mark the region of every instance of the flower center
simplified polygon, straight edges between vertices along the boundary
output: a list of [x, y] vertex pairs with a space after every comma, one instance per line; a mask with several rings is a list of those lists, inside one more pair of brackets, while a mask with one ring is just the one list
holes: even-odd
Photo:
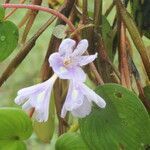
[[65, 58], [63, 62], [65, 67], [66, 67], [71, 64], [71, 59], [69, 58]]

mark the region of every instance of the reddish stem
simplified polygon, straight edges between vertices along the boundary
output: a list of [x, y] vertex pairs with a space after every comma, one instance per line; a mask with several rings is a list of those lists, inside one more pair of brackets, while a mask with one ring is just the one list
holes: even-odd
[[[14, 8], [9, 14], [6, 14], [8, 15], [4, 18], [5, 20], [13, 14], [14, 14], [17, 9], [18, 8]], [[22, 4], [26, 1], [24, 0], [20, 0], [20, 2], [18, 3]]]
[[31, 108], [30, 112], [29, 113], [29, 117], [32, 118], [34, 111], [35, 113], [35, 108]]
[[49, 8], [36, 5], [32, 5], [20, 4], [3, 4], [1, 5], [5, 8], [24, 8], [33, 10], [37, 10], [47, 12], [56, 16], [61, 19], [65, 22], [67, 23], [70, 28], [71, 32], [74, 32], [75, 30], [75, 28], [71, 21], [69, 19], [59, 12], [55, 10]]

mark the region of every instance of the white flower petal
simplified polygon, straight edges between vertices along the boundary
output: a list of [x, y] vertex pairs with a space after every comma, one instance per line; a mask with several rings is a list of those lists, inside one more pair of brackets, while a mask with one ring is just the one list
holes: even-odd
[[[24, 103], [22, 107], [23, 109], [27, 111], [28, 110], [31, 108], [35, 108], [35, 117], [38, 121], [42, 122], [43, 121], [47, 121], [49, 113], [49, 109], [50, 97], [53, 85], [57, 78], [57, 76], [55, 73], [50, 79], [42, 83], [31, 87], [25, 88], [23, 90], [19, 90], [22, 91], [17, 93], [19, 94], [15, 100], [15, 101], [17, 104], [21, 104]], [[24, 99], [25, 97], [25, 101]]]
[[46, 81], [42, 83], [37, 84], [33, 86], [27, 87], [20, 90], [19, 90], [17, 94], [18, 94], [18, 96], [26, 98], [24, 97], [28, 97], [28, 95], [30, 95], [38, 93], [44, 90], [46, 87], [49, 81], [48, 79], [47, 81]]
[[73, 52], [71, 56], [73, 57], [78, 56], [80, 56], [87, 50], [88, 46], [88, 41], [85, 39], [84, 39], [80, 41], [77, 46]]
[[75, 109], [82, 105], [83, 101], [83, 97], [84, 98], [82, 94], [78, 88], [77, 90], [77, 87], [73, 84], [72, 80], [69, 85], [69, 87], [68, 91], [64, 105], [66, 109], [66, 110], [71, 111], [74, 109]]
[[81, 68], [77, 66], [76, 67], [69, 69], [70, 75], [70, 79], [80, 82], [78, 81], [83, 82], [86, 80], [86, 75], [82, 68]]
[[41, 94], [43, 94], [43, 95], [38, 97], [36, 108], [37, 113], [36, 114], [35, 118], [40, 122], [44, 122], [48, 120], [49, 114], [49, 109], [50, 101], [50, 97], [52, 89], [53, 88], [49, 88], [48, 90]]
[[80, 89], [82, 87], [78, 86], [81, 84], [76, 84], [76, 82], [74, 82], [70, 81], [69, 87], [66, 99], [61, 112], [61, 116], [63, 119], [66, 115], [67, 111], [70, 111], [74, 116], [82, 118], [88, 115], [91, 111], [91, 105], [92, 105], [90, 101], [88, 100], [86, 96], [84, 96], [84, 95]]
[[16, 100], [14, 100], [16, 104], [20, 105], [26, 101], [27, 97], [24, 97], [20, 95], [19, 95], [14, 99]]
[[82, 91], [88, 99], [90, 101], [94, 101], [99, 107], [104, 108], [105, 108], [106, 104], [106, 103], [103, 98], [102, 98], [92, 90], [89, 88], [83, 83], [81, 83], [81, 89]]
[[51, 66], [52, 67], [54, 72], [60, 77], [58, 78], [65, 79], [72, 79], [81, 81], [85, 81], [86, 79], [86, 75], [82, 69], [80, 67], [76, 66], [72, 65], [74, 66], [64, 66], [63, 62], [63, 58], [61, 57], [59, 53], [53, 53], [49, 58], [49, 62]]
[[94, 55], [85, 56], [81, 56], [78, 58], [78, 62], [80, 66], [83, 66], [88, 64], [94, 61], [97, 57], [97, 53]]
[[64, 39], [60, 45], [59, 48], [59, 52], [61, 56], [64, 56], [69, 55], [73, 52], [74, 46], [75, 48], [76, 42], [74, 40], [67, 38], [68, 39]]
[[30, 110], [30, 109], [34, 107], [31, 105], [30, 101], [26, 101], [22, 106], [22, 109], [26, 111]]
[[92, 107], [91, 102], [88, 101], [86, 97], [84, 97], [83, 102], [83, 104], [76, 109], [72, 110], [71, 113], [75, 116], [81, 118], [85, 117], [90, 114], [91, 110]]

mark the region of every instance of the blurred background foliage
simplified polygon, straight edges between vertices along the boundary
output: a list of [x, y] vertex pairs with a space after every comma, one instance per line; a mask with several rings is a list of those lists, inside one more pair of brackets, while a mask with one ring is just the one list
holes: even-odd
[[[49, 40], [51, 36], [52, 32], [54, 28], [55, 22], [49, 26], [47, 30], [43, 33], [37, 41], [35, 46], [33, 49], [26, 58], [17, 69], [13, 75], [8, 79], [0, 89], [0, 106], [16, 106], [14, 103], [14, 99], [18, 90], [21, 88], [32, 85], [40, 81], [40, 72], [41, 68], [48, 45]], [[44, 144], [38, 140], [34, 133], [31, 138], [27, 141], [28, 150], [43, 150], [54, 149], [54, 144], [56, 140], [57, 136], [55, 133], [50, 144]], [[50, 15], [46, 13], [40, 12], [39, 13], [29, 34], [28, 38], [30, 38], [37, 30], [39, 28], [50, 18]], [[141, 61], [141, 59], [132, 42], [133, 50], [133, 58], [135, 61], [136, 66], [138, 66], [139, 71], [142, 77], [143, 82], [145, 82], [145, 76], [143, 73], [143, 67]], [[3, 71], [11, 60], [15, 56], [22, 46], [20, 42], [18, 43], [20, 43], [16, 49], [5, 61], [1, 62], [0, 67], [0, 75], [1, 75]], [[21, 20], [21, 19], [25, 14], [27, 10], [21, 9], [19, 9], [8, 19], [12, 21], [17, 25]], [[62, 4], [63, 4], [63, 0], [44, 0], [43, 5], [47, 6], [48, 2], [50, 7], [57, 8]], [[103, 13], [106, 11], [112, 1], [113, 0], [105, 0], [107, 1], [103, 1]], [[108, 17], [110, 24], [112, 24], [115, 14], [115, 8], [113, 8], [113, 10]], [[150, 49], [150, 44], [149, 39], [147, 39], [144, 35], [143, 38], [145, 44], [148, 49]], [[89, 0], [89, 11], [92, 13], [94, 4], [93, 0]], [[20, 37], [22, 36], [24, 29], [24, 25], [19, 31]], [[20, 0], [14, 0], [11, 2], [16, 3], [20, 2], [18, 1]], [[0, 4], [4, 3], [4, 0], [0, 0]], [[7, 9], [6, 14], [11, 10], [12, 9]], [[29, 3], [29, 0], [27, 0], [26, 3]], [[141, 25], [145, 27], [147, 25]], [[131, 13], [135, 13], [137, 12], [133, 12]], [[56, 131], [54, 132], [57, 132], [57, 128]]]

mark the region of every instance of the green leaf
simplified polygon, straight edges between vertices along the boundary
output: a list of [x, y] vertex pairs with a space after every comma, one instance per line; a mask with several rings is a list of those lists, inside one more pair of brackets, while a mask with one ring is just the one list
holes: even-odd
[[148, 99], [150, 103], [150, 86], [146, 86], [145, 88], [144, 86], [144, 94], [147, 99], [147, 101]]
[[26, 146], [24, 142], [16, 140], [0, 140], [0, 150], [26, 150]]
[[20, 109], [14, 108], [1, 108], [0, 111], [0, 140], [12, 140], [14, 139], [19, 140], [23, 140], [27, 139], [31, 136], [32, 132], [32, 122], [25, 112]]
[[49, 117], [47, 122], [39, 123], [41, 122], [34, 121], [33, 128], [34, 126], [34, 130], [36, 134], [40, 140], [46, 143], [49, 143], [53, 136], [55, 127], [55, 110], [54, 99], [52, 98], [50, 102]]
[[60, 136], [57, 141], [55, 147], [56, 150], [89, 150], [82, 139], [79, 133], [75, 133], [70, 132], [66, 133]]
[[53, 35], [58, 38], [61, 39], [65, 38], [66, 36], [66, 26], [64, 25], [58, 25], [54, 28], [53, 33]]
[[91, 150], [96, 150], [101, 149], [110, 150], [108, 149], [115, 150], [123, 149], [127, 150], [129, 149], [133, 150], [142, 149], [149, 144], [150, 144], [150, 133], [149, 135], [150, 127], [150, 119], [148, 113], [141, 102], [136, 95], [132, 92], [116, 84], [105, 84], [105, 85], [97, 87], [96, 91], [100, 96], [104, 98], [107, 104], [105, 109], [101, 109], [95, 106], [94, 106], [91, 114], [85, 118], [79, 120], [81, 135], [90, 149]]
[[13, 23], [9, 21], [4, 21], [6, 22], [0, 22], [0, 61], [2, 61], [8, 57], [13, 51], [16, 47], [18, 43], [19, 34], [17, 26]]
[[0, 22], [3, 21], [5, 14], [5, 10], [2, 6], [1, 4], [0, 7]]

